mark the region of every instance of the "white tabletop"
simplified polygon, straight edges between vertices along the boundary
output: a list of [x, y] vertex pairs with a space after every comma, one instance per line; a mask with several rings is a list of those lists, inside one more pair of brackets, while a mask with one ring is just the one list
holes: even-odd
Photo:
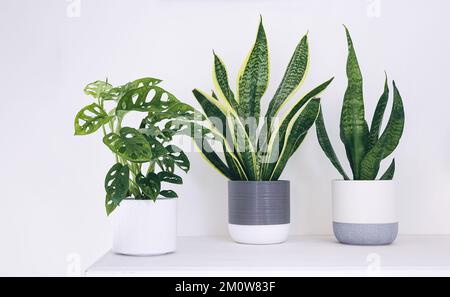
[[203, 276], [257, 276], [261, 277], [268, 276], [450, 276], [450, 236], [400, 236], [393, 245], [372, 247], [368, 246], [352, 246], [339, 244], [330, 236], [293, 236], [285, 244], [259, 246], [238, 244], [225, 237], [179, 237], [176, 253], [161, 256], [147, 257], [138, 257], [122, 256], [109, 252], [89, 268], [86, 272], [86, 276], [178, 276], [182, 277]]

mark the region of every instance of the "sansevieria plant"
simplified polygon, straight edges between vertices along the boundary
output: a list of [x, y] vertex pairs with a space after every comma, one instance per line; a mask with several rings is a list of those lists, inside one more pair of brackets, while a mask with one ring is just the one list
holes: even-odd
[[[389, 96], [389, 89], [387, 75], [386, 76], [384, 90], [377, 104], [370, 128], [365, 118], [364, 102], [363, 97], [363, 79], [351, 37], [347, 28], [345, 28], [348, 42], [348, 53], [347, 68], [348, 86], [345, 94], [341, 113], [340, 126], [340, 137], [345, 146], [347, 156], [353, 176], [353, 180], [376, 180], [379, 173], [381, 161], [391, 155], [397, 146], [403, 133], [404, 123], [404, 110], [401, 96], [394, 81], [393, 88], [394, 89], [392, 110], [387, 124], [383, 132], [380, 134], [383, 119]], [[316, 129], [319, 142], [326, 155], [345, 180], [349, 180], [350, 176], [345, 172], [335, 153], [328, 136], [325, 126], [321, 110], [316, 123]], [[392, 180], [395, 170], [395, 158], [387, 170], [379, 179], [384, 180]]]
[[[255, 42], [240, 69], [235, 93], [230, 86], [227, 70], [223, 60], [214, 52], [213, 79], [216, 91], [209, 93], [196, 89], [192, 92], [203, 109], [204, 114], [191, 131], [191, 135], [210, 164], [230, 180], [255, 181], [271, 181], [278, 180], [286, 166], [288, 160], [300, 146], [319, 114], [320, 108], [319, 94], [331, 83], [332, 79], [325, 82], [299, 98], [281, 118], [281, 111], [291, 98], [295, 96], [305, 79], [309, 64], [309, 51], [307, 34], [302, 38], [296, 48], [280, 84], [263, 118], [261, 114], [261, 101], [269, 83], [269, 53], [266, 35], [261, 18]], [[218, 142], [223, 151], [223, 156], [221, 150], [214, 146]]]

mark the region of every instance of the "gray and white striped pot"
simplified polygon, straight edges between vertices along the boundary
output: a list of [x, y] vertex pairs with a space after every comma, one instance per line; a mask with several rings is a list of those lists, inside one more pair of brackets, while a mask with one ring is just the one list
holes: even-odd
[[290, 181], [229, 181], [228, 185], [229, 227], [229, 232], [232, 239], [238, 243], [251, 244], [274, 244], [286, 241], [289, 234], [290, 224]]
[[398, 233], [398, 223], [396, 206], [395, 185], [394, 181], [349, 181], [337, 180], [332, 182], [333, 208], [333, 231], [338, 241], [345, 244], [360, 245], [388, 245], [395, 241]]

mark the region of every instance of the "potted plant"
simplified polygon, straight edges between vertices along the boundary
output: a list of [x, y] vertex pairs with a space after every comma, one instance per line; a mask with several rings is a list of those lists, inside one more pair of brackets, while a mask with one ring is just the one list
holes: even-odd
[[180, 131], [191, 136], [205, 159], [218, 171], [230, 180], [228, 184], [229, 216], [229, 232], [235, 242], [250, 244], [269, 244], [285, 242], [289, 233], [290, 221], [290, 181], [279, 180], [289, 159], [299, 147], [319, 114], [320, 102], [318, 96], [331, 83], [332, 78], [298, 99], [281, 119], [278, 118], [281, 110], [296, 93], [304, 81], [308, 69], [309, 59], [308, 39], [305, 34], [296, 48], [281, 82], [269, 106], [264, 118], [260, 121], [261, 111], [261, 99], [267, 88], [269, 80], [269, 56], [266, 36], [261, 19], [255, 43], [239, 71], [236, 94], [231, 90], [225, 65], [218, 55], [214, 53], [213, 79], [217, 90], [209, 94], [195, 88], [193, 94], [203, 109], [202, 113], [195, 111], [186, 118], [176, 123], [187, 128]]
[[162, 81], [152, 78], [144, 78], [116, 87], [105, 81], [98, 81], [87, 85], [84, 91], [88, 95], [92, 96], [95, 102], [81, 109], [75, 117], [75, 135], [89, 135], [99, 130], [103, 131], [103, 142], [113, 152], [115, 159], [115, 163], [106, 175], [105, 182], [106, 199], [105, 203], [107, 215], [112, 214], [113, 226], [113, 251], [120, 254], [133, 255], [153, 255], [169, 253], [175, 251], [176, 245], [176, 207], [177, 195], [173, 190], [163, 189], [162, 183], [182, 184], [182, 178], [174, 173], [176, 166], [187, 173], [190, 166], [188, 158], [178, 147], [170, 144], [172, 138], [176, 132], [168, 127], [161, 128], [156, 125], [150, 125], [148, 121], [151, 113], [144, 119], [138, 129], [123, 126], [124, 117], [132, 110], [145, 112], [151, 108], [154, 112], [158, 111], [159, 116], [163, 117], [166, 106], [162, 99], [166, 97], [175, 97], [157, 85]]
[[334, 233], [339, 242], [347, 244], [366, 245], [384, 245], [392, 243], [397, 238], [398, 228], [393, 178], [395, 170], [395, 160], [393, 160], [387, 170], [378, 179], [381, 161], [391, 155], [397, 146], [403, 133], [404, 123], [404, 110], [401, 96], [394, 81], [393, 84], [393, 103], [389, 121], [380, 136], [383, 118], [389, 97], [389, 90], [387, 74], [383, 92], [376, 107], [370, 128], [365, 119], [362, 76], [353, 44], [349, 31], [345, 27], [348, 44], [348, 53], [347, 68], [348, 86], [344, 97], [340, 122], [340, 137], [344, 145], [353, 176], [352, 181], [342, 167], [332, 147], [325, 128], [322, 112], [321, 111], [316, 123], [317, 136], [322, 149], [343, 178], [332, 182], [333, 207], [333, 227]]

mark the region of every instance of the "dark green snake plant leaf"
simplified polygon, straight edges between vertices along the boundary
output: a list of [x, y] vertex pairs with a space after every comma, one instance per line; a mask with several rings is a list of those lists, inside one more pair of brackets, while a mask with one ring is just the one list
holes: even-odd
[[373, 148], [373, 147], [378, 140], [383, 119], [389, 96], [389, 91], [387, 75], [386, 76], [384, 90], [377, 104], [374, 115], [372, 121], [370, 131], [368, 142], [368, 147], [367, 149], [368, 151]]
[[259, 173], [257, 169], [257, 161], [256, 152], [251, 140], [238, 116], [234, 114], [229, 111], [227, 115], [227, 121], [230, 131], [236, 153], [241, 163], [248, 180], [252, 181], [259, 180]]
[[266, 36], [261, 18], [256, 40], [253, 47], [242, 65], [238, 75], [238, 84], [237, 89], [239, 108], [239, 116], [245, 119], [252, 117], [258, 120], [260, 115], [260, 101], [267, 88], [269, 79], [269, 56]]
[[325, 126], [323, 116], [321, 108], [319, 114], [319, 115], [316, 121], [316, 131], [318, 140], [321, 147], [324, 152], [334, 166], [342, 176], [345, 180], [349, 180], [348, 176], [342, 167], [342, 166], [336, 155], [329, 138]]
[[347, 63], [347, 69], [348, 85], [345, 93], [341, 116], [340, 129], [341, 127], [341, 139], [345, 146], [347, 155], [354, 175], [354, 179], [360, 179], [360, 164], [366, 153], [366, 146], [369, 132], [367, 123], [365, 120], [363, 94], [363, 81], [357, 58], [351, 37], [347, 28], [345, 28], [347, 36], [348, 48], [349, 53]]
[[306, 105], [303, 110], [299, 110], [291, 120], [288, 125], [286, 130], [285, 139], [280, 155], [276, 163], [269, 179], [270, 180], [278, 180], [289, 159], [298, 148], [309, 130], [315, 122], [320, 110], [320, 99], [316, 98], [310, 100]]
[[123, 127], [119, 132], [119, 134], [113, 133], [108, 134], [104, 137], [103, 141], [105, 145], [109, 147], [112, 152], [129, 161], [138, 163], [142, 163], [147, 162], [152, 160], [152, 153], [150, 145], [145, 137], [135, 129], [127, 127]]
[[178, 194], [172, 190], [164, 190], [160, 192], [160, 195], [166, 198], [178, 198]]
[[[193, 141], [195, 146], [200, 153], [203, 158], [215, 169], [221, 174], [225, 176], [226, 178], [231, 179], [232, 175], [228, 167], [214, 150], [211, 146], [209, 142], [220, 138], [220, 141], [225, 143], [222, 135], [211, 128], [203, 126], [197, 122], [186, 122], [182, 121], [182, 125], [186, 128], [180, 130], [179, 135], [185, 135], [191, 137]], [[174, 125], [179, 125], [178, 123]]]
[[158, 173], [158, 176], [161, 182], [165, 182], [175, 184], [182, 184], [183, 182], [181, 177], [173, 173], [163, 171]]
[[[387, 157], [394, 151], [398, 144], [402, 135], [404, 126], [404, 111], [402, 99], [394, 81], [394, 95], [393, 106], [389, 120], [381, 136], [379, 136], [389, 96], [389, 88], [386, 75], [383, 93], [379, 99], [374, 114], [369, 131], [364, 115], [363, 86], [361, 73], [352, 40], [349, 31], [345, 28], [348, 45], [348, 52], [347, 68], [348, 86], [345, 95], [341, 114], [340, 133], [341, 139], [345, 146], [346, 152], [353, 174], [353, 180], [376, 180], [379, 171], [381, 161]], [[347, 180], [349, 178], [343, 169], [337, 157], [329, 139], [325, 126], [322, 114], [321, 112], [316, 122], [316, 128], [319, 144], [331, 162], [341, 175]], [[381, 180], [391, 180], [395, 172], [395, 159], [386, 171], [381, 177]]]
[[404, 127], [404, 109], [402, 99], [394, 81], [394, 94], [393, 105], [390, 118], [386, 127], [383, 133], [373, 147], [364, 158], [361, 163], [361, 179], [368, 180], [374, 180], [378, 174], [381, 161], [392, 153], [397, 146], [402, 135]]
[[226, 116], [219, 107], [218, 107], [220, 103], [217, 99], [213, 97], [209, 97], [204, 93], [198, 89], [194, 89], [193, 92], [194, 96], [202, 108], [205, 114], [209, 121], [213, 123], [216, 127], [220, 124], [222, 127], [218, 127], [220, 131], [224, 134], [225, 125], [226, 121]]
[[[196, 89], [193, 92], [197, 100], [202, 107], [209, 121], [216, 127], [217, 123], [221, 124], [220, 131], [214, 134], [222, 143], [224, 147], [224, 153], [228, 166], [219, 162], [219, 166], [224, 170], [224, 165], [228, 168], [227, 173], [229, 179], [236, 180], [238, 175], [242, 179], [245, 175], [245, 179], [254, 180], [256, 177], [254, 167], [255, 169], [255, 155], [251, 150], [250, 141], [239, 118], [232, 108], [231, 106], [224, 106], [216, 98]], [[223, 136], [225, 128], [227, 128], [234, 140], [239, 138], [241, 141], [233, 141], [233, 144], [237, 146], [231, 149], [227, 141], [229, 141]], [[217, 158], [213, 155], [214, 159], [213, 162], [217, 162]], [[236, 130], [239, 136], [234, 133]], [[203, 145], [206, 144], [204, 140]], [[211, 156], [211, 153], [207, 155]]]
[[108, 115], [101, 106], [96, 103], [94, 103], [85, 107], [77, 113], [74, 124], [75, 128], [75, 135], [86, 135], [94, 133], [104, 125], [111, 121], [113, 117]]
[[[193, 92], [193, 93], [203, 110], [206, 116], [211, 123], [216, 126], [219, 131], [223, 136], [228, 129], [226, 117], [218, 106], [219, 103], [213, 94], [212, 98], [208, 98], [204, 93], [196, 89]], [[225, 137], [219, 140], [222, 142], [223, 151], [228, 167], [232, 170], [227, 170], [232, 175], [230, 179], [237, 180], [244, 177], [240, 174], [242, 171], [234, 153], [229, 151], [227, 144], [224, 142], [227, 141]]]
[[289, 98], [297, 92], [303, 83], [307, 72], [309, 61], [309, 48], [307, 34], [300, 41], [296, 48], [292, 57], [288, 65], [283, 78], [273, 98], [270, 103], [265, 117], [267, 122], [267, 126], [271, 127], [272, 118], [276, 116], [279, 111]]
[[156, 200], [161, 189], [161, 181], [160, 176], [156, 174], [151, 172], [145, 176], [142, 174], [138, 174], [136, 177], [136, 182], [139, 187], [146, 198], [153, 200]]
[[[269, 55], [265, 31], [261, 19], [258, 29], [256, 40], [239, 71], [237, 82], [237, 89], [234, 95], [229, 85], [227, 70], [222, 60], [214, 52], [214, 59], [213, 78], [217, 95], [210, 95], [195, 89], [193, 93], [206, 115], [201, 121], [200, 130], [206, 130], [201, 139], [192, 136], [197, 146], [201, 148], [204, 157], [219, 171], [228, 178], [232, 180], [245, 180], [252, 181], [278, 179], [288, 160], [301, 144], [306, 134], [291, 130], [286, 135], [291, 119], [293, 125], [304, 110], [306, 105], [329, 85], [331, 80], [316, 88], [299, 100], [285, 117], [281, 124], [274, 125], [271, 121], [278, 113], [289, 99], [298, 91], [304, 80], [308, 69], [309, 57], [308, 39], [305, 35], [300, 41], [296, 48], [274, 97], [270, 103], [262, 129], [259, 124], [259, 119], [261, 112], [261, 99], [267, 89], [269, 80]], [[220, 141], [223, 147], [225, 162], [212, 148], [209, 141]], [[279, 143], [284, 150], [281, 158], [274, 149]], [[301, 124], [296, 124], [294, 128], [308, 127], [302, 116]], [[220, 132], [216, 131], [214, 123], [221, 124]], [[308, 119], [314, 121], [317, 116], [318, 108], [316, 114]], [[273, 155], [277, 155], [273, 162], [269, 162]], [[208, 123], [204, 128], [204, 122]]]
[[[126, 198], [128, 192], [129, 186], [129, 168], [127, 165], [123, 165], [117, 162], [109, 171], [105, 179], [105, 190], [107, 194], [107, 200], [112, 202], [115, 206], [119, 205], [122, 200]], [[111, 204], [111, 202], [107, 202], [107, 204]]]
[[228, 102], [233, 108], [237, 108], [237, 103], [235, 99], [235, 96], [230, 87], [226, 67], [225, 65], [218, 55], [217, 56], [215, 52], [213, 53], [214, 57], [213, 78], [216, 88], [219, 93], [221, 97], [228, 101]]
[[204, 159], [214, 168], [220, 173], [226, 177], [226, 178], [231, 179], [233, 178], [233, 173], [231, 173], [229, 168], [222, 160], [213, 149], [209, 143], [208, 141], [203, 141], [203, 139], [194, 137], [193, 139], [196, 146], [199, 151]]
[[[262, 166], [263, 177], [271, 176], [276, 163], [275, 163], [278, 158], [279, 153], [283, 148], [284, 142], [285, 144], [286, 133], [288, 126], [300, 110], [312, 99], [323, 92], [327, 87], [333, 80], [335, 78], [331, 78], [331, 79], [323, 83], [317, 87], [312, 90], [296, 102], [296, 103], [287, 114], [279, 125], [275, 127], [275, 128], [270, 138], [266, 150], [264, 145], [260, 150], [267, 153]], [[274, 149], [276, 145], [278, 149]]]
[[381, 180], [392, 180], [394, 176], [395, 172], [395, 159], [392, 160], [391, 164], [384, 174], [382, 176], [380, 179]]
[[84, 92], [87, 95], [91, 96], [95, 98], [101, 98], [105, 97], [108, 92], [114, 87], [106, 81], [96, 81], [94, 82], [89, 84], [85, 87]]

